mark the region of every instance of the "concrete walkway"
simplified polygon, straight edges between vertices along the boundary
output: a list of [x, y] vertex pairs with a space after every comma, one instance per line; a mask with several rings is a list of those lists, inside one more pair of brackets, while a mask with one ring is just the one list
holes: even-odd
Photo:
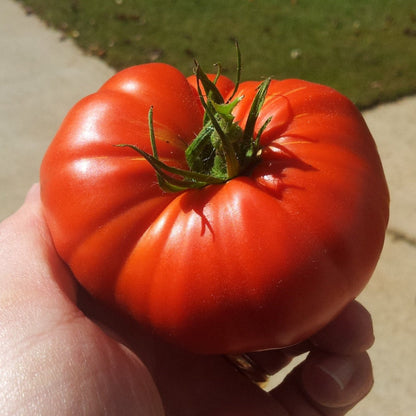
[[[414, 414], [416, 406], [415, 362], [416, 358], [416, 227], [416, 97], [410, 97], [391, 104], [386, 104], [364, 114], [379, 147], [391, 191], [391, 220], [384, 251], [374, 277], [360, 299], [369, 309], [373, 315], [377, 341], [371, 352], [374, 366], [375, 386], [368, 398], [349, 414], [357, 416], [409, 416]], [[113, 74], [113, 70], [97, 59], [86, 56], [68, 40], [62, 40], [60, 33], [50, 30], [34, 16], [27, 16], [19, 4], [11, 0], [1, 0], [0, 5], [0, 146], [1, 152], [0, 177], [0, 221], [20, 206], [27, 191], [32, 183], [38, 180], [38, 170], [43, 155], [67, 111], [82, 97], [94, 91]]]

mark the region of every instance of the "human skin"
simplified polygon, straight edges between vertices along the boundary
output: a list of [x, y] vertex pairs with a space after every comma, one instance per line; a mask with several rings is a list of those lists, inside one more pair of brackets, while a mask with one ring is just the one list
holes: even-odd
[[278, 372], [296, 354], [310, 350], [310, 354], [281, 384], [268, 394], [234, 368], [224, 356], [191, 354], [163, 342], [122, 314], [97, 303], [80, 288], [67, 267], [60, 259], [55, 250], [43, 216], [38, 184], [30, 190], [22, 208], [0, 224], [0, 372], [0, 407], [3, 415], [68, 415], [211, 416], [338, 416], [343, 415], [368, 393], [373, 383], [371, 364], [367, 351], [374, 341], [370, 314], [358, 302], [353, 302], [330, 324], [301, 345], [285, 349], [253, 353], [252, 358], [271, 374]]

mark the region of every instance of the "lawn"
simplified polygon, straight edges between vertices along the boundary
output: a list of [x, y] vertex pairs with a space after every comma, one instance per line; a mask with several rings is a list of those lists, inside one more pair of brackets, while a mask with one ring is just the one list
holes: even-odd
[[235, 73], [235, 40], [239, 41], [243, 58], [242, 80], [273, 76], [277, 78], [301, 78], [329, 85], [348, 96], [362, 109], [406, 95], [416, 93], [416, 2], [412, 0], [265, 0], [212, 0], [208, 1], [188, 0], [19, 0], [29, 12], [36, 13], [50, 25], [62, 31], [64, 37], [71, 37], [89, 54], [99, 56], [116, 69], [147, 62], [162, 61], [174, 65], [186, 74], [191, 74], [195, 57], [207, 71], [215, 63], [220, 62], [226, 75], [233, 77]]

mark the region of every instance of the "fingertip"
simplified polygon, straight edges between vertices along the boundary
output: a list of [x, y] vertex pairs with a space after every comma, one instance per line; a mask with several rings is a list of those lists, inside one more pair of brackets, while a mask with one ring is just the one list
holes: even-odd
[[330, 408], [343, 408], [355, 404], [367, 395], [373, 384], [373, 376], [371, 362], [367, 353], [363, 353], [353, 356], [331, 355], [319, 352], [317, 353], [312, 353], [304, 365], [301, 378], [303, 386], [307, 394], [311, 397], [313, 401], [322, 406]]
[[373, 344], [375, 340], [371, 315], [367, 309], [357, 301], [353, 301], [345, 307], [343, 311], [330, 323], [324, 328], [310, 338], [310, 342], [319, 349], [334, 353], [347, 355], [360, 353], [369, 349]]
[[33, 202], [39, 200], [40, 196], [40, 184], [37, 182], [33, 184], [28, 191], [25, 198], [25, 202]]

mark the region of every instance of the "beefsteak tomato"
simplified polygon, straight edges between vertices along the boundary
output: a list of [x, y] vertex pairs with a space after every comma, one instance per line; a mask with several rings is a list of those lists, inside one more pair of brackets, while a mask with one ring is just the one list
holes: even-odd
[[187, 170], [186, 150], [204, 127], [204, 111], [195, 76], [187, 78], [169, 64], [153, 63], [126, 68], [110, 79], [95, 93], [83, 99], [70, 110], [47, 151], [41, 166], [41, 194], [45, 214], [57, 251], [79, 281], [93, 296], [121, 308], [165, 338], [191, 351], [202, 353], [236, 353], [287, 346], [302, 341], [329, 322], [364, 288], [374, 269], [382, 249], [388, 219], [389, 195], [376, 145], [360, 113], [346, 97], [328, 87], [297, 79], [272, 80], [256, 117], [250, 117], [260, 82], [242, 82], [233, 94], [234, 83], [221, 75], [216, 84], [226, 106], [232, 94], [236, 99], [227, 117], [244, 130], [249, 119], [253, 127], [252, 141], [259, 140], [253, 163], [236, 176], [199, 188], [166, 193], [158, 184], [159, 174], [136, 149], [116, 146], [129, 143], [149, 154], [155, 155], [149, 135], [148, 109], [153, 108], [152, 124], [158, 160], [177, 169]]

